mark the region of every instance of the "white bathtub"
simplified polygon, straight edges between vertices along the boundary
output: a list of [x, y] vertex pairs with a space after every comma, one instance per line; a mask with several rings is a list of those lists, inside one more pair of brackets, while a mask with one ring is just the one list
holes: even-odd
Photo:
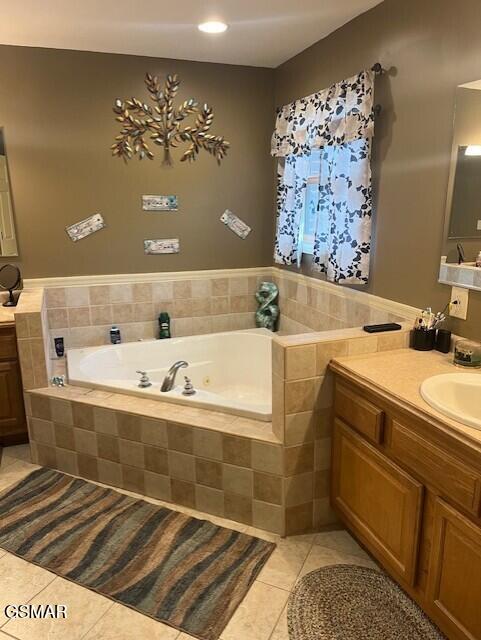
[[[69, 383], [136, 395], [147, 398], [221, 411], [266, 421], [270, 421], [272, 412], [271, 353], [272, 333], [264, 328], [159, 340], [153, 340], [81, 349], [67, 350], [67, 366]], [[160, 392], [160, 385], [172, 364], [180, 360], [188, 361], [189, 367], [178, 370], [175, 387], [169, 392]], [[190, 378], [197, 392], [194, 396], [183, 396], [184, 374]], [[136, 370], [142, 370], [148, 373], [152, 386], [144, 389], [138, 387], [139, 377]]]

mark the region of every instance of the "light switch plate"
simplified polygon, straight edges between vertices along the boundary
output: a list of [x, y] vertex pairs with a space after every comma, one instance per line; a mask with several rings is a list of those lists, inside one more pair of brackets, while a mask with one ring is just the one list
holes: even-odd
[[[467, 316], [469, 296], [469, 289], [458, 287], [452, 287], [449, 310], [449, 315], [456, 318], [466, 320]], [[457, 305], [452, 303], [457, 302]]]

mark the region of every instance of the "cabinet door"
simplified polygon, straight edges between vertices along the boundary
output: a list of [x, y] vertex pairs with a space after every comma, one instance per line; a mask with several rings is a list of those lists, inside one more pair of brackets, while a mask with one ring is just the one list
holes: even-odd
[[18, 434], [26, 433], [26, 423], [23, 403], [21, 379], [18, 362], [0, 362], [0, 443], [8, 436], [14, 436]]
[[440, 499], [437, 499], [434, 514], [434, 529], [427, 585], [427, 596], [429, 604], [433, 611], [433, 617], [438, 618], [443, 627], [450, 632], [448, 636], [465, 640], [481, 640], [481, 529], [473, 524], [453, 508]]
[[331, 491], [333, 503], [349, 526], [379, 561], [389, 568], [400, 578], [410, 585], [414, 585], [419, 537], [423, 492], [423, 486], [411, 477], [342, 422], [336, 419], [334, 432]]

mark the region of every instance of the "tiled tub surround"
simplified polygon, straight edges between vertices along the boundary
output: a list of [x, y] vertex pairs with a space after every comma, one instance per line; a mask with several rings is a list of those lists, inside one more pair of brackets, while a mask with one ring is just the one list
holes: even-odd
[[46, 302], [52, 349], [54, 337], [64, 336], [66, 348], [98, 346], [109, 342], [109, 331], [112, 324], [119, 326], [123, 341], [127, 342], [143, 339], [152, 339], [158, 336], [158, 314], [165, 310], [171, 317], [171, 328], [173, 336], [182, 336], [254, 328], [255, 324], [254, 312], [257, 307], [254, 295], [259, 283], [269, 275], [269, 271], [264, 275], [262, 270], [246, 270], [245, 274], [231, 277], [201, 276], [189, 279], [179, 279], [80, 286], [54, 287], [46, 289]]

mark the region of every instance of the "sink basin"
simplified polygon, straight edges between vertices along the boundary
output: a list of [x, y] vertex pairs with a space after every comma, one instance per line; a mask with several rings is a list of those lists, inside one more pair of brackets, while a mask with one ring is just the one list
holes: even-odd
[[423, 398], [429, 405], [443, 414], [464, 424], [481, 430], [481, 375], [476, 373], [451, 373], [438, 375], [427, 379], [422, 383], [420, 391]]

